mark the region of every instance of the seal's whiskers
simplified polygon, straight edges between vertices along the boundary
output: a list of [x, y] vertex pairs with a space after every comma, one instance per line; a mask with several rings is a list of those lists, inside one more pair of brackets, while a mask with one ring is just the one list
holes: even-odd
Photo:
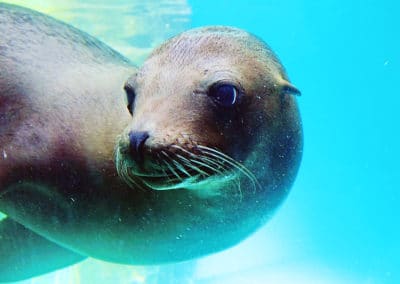
[[190, 160], [189, 162], [185, 162], [185, 165], [192, 169], [196, 172], [206, 177], [210, 177], [208, 176], [212, 175], [204, 171], [198, 167], [194, 165], [193, 164]]
[[210, 164], [212, 164], [219, 168], [217, 169], [222, 169], [223, 171], [227, 171], [230, 169], [223, 164], [223, 162], [213, 159], [210, 158], [206, 156], [200, 156], [200, 158], [201, 160]]
[[237, 169], [239, 171], [243, 173], [253, 184], [254, 191], [256, 191], [257, 187], [261, 187], [255, 175], [242, 164], [225, 154], [215, 149], [206, 146], [198, 145], [197, 147], [206, 155], [216, 158], [214, 161], [219, 161], [219, 159], [222, 163], [226, 163]]
[[162, 167], [161, 161], [162, 161], [165, 159], [161, 157], [159, 153], [157, 153], [156, 157], [158, 158], [155, 161], [157, 165], [158, 165], [162, 172], [163, 172], [164, 176], [165, 177], [167, 178], [169, 183], [174, 183], [172, 182], [176, 179], [172, 179], [170, 173], [169, 175], [163, 166]]
[[[182, 181], [182, 177], [178, 174], [168, 161], [167, 162], [164, 158], [162, 161], [167, 167], [170, 172], [174, 175], [181, 181]], [[169, 159], [171, 159], [165, 151], [161, 151], [161, 153]]]
[[180, 171], [186, 175], [186, 176], [191, 177], [193, 176], [186, 170], [182, 164], [178, 162], [178, 159], [174, 159], [171, 157], [169, 157], [170, 159], [177, 168]]
[[[152, 182], [146, 178], [166, 179], [163, 181], [171, 185], [176, 184], [176, 189], [178, 184], [184, 184], [185, 182], [196, 183], [213, 176], [228, 177], [233, 174], [235, 170], [241, 173], [250, 180], [255, 193], [260, 186], [254, 174], [242, 164], [225, 154], [216, 149], [200, 145], [196, 145], [196, 151], [192, 152], [178, 145], [169, 145], [175, 151], [163, 150], [156, 153], [153, 160], [153, 164], [159, 167], [159, 171], [150, 175], [139, 172], [135, 172], [135, 169], [125, 157], [121, 149], [116, 149], [115, 154], [116, 165], [118, 174], [131, 186], [142, 189], [147, 186], [152, 187]], [[241, 199], [243, 196], [241, 180], [236, 178], [229, 181], [234, 183]]]
[[210, 176], [211, 174], [204, 171], [192, 164], [194, 163], [207, 168], [211, 170], [212, 172], [216, 172], [222, 175], [222, 172], [217, 170], [215, 167], [213, 167], [206, 162], [202, 162], [203, 158], [203, 157], [190, 152], [185, 149], [184, 148], [177, 145], [171, 145], [171, 147], [175, 148], [185, 153], [190, 155], [191, 159], [187, 159], [181, 155], [177, 154], [175, 154], [176, 157], [183, 161], [185, 165], [193, 169], [199, 173], [205, 176]]
[[214, 167], [213, 166], [201, 161], [195, 159], [191, 159], [191, 162], [195, 163], [201, 166], [205, 167], [209, 169], [213, 172], [215, 172], [221, 175], [223, 175], [223, 173]]

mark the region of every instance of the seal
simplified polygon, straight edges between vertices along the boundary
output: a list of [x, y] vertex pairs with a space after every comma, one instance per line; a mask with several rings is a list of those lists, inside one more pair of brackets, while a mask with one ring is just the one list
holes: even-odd
[[[0, 227], [0, 234], [6, 237], [4, 242], [0, 241], [0, 281], [20, 280], [65, 266], [89, 256], [112, 262], [140, 265], [152, 265], [193, 259], [228, 248], [238, 243], [263, 225], [286, 197], [297, 173], [302, 155], [302, 127], [295, 96], [301, 93], [290, 83], [281, 63], [265, 43], [247, 32], [231, 27], [204, 27], [185, 32], [167, 41], [155, 50], [139, 69], [112, 49], [86, 34], [40, 13], [10, 5], [0, 4], [0, 154], [0, 210], [8, 216]], [[32, 252], [32, 246], [45, 251], [48, 256], [42, 260], [40, 253], [31, 255], [32, 263], [26, 260], [25, 252]], [[47, 264], [49, 257], [55, 261], [51, 266]]]

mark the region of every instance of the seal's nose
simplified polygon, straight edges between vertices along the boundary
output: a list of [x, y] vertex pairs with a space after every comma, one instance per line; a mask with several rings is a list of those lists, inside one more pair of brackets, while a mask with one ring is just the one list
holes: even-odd
[[130, 149], [132, 156], [133, 159], [137, 162], [142, 162], [143, 160], [143, 149], [145, 142], [149, 137], [149, 136], [148, 132], [144, 131], [130, 131], [129, 134]]

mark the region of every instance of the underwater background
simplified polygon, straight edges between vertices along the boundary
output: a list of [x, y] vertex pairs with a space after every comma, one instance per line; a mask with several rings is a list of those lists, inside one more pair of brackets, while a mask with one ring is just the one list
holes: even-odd
[[24, 284], [71, 283], [318, 283], [400, 283], [400, 109], [400, 93], [397, 87], [400, 81], [400, 2], [387, 0], [346, 1], [342, 0], [308, 1], [281, 0], [249, 1], [186, 1], [180, 0], [158, 1], [135, 1], [131, 0], [105, 1], [50, 0], [36, 1], [14, 0], [8, 2], [33, 8], [67, 22], [103, 40], [139, 65], [153, 48], [167, 38], [189, 28], [207, 25], [226, 25], [239, 27], [257, 35], [269, 44], [285, 65], [291, 80], [303, 93], [298, 99], [303, 121], [305, 144], [302, 164], [296, 181], [288, 198], [267, 225], [243, 242], [231, 249], [195, 261], [157, 267], [136, 267], [107, 263], [92, 259], [50, 274], [20, 282]]

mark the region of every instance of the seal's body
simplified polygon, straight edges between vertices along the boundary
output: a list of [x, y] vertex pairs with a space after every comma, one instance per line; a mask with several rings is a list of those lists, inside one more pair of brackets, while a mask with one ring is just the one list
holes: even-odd
[[0, 259], [0, 280], [17, 280], [64, 266], [89, 256], [109, 261], [132, 264], [155, 264], [186, 260], [221, 250], [237, 243], [264, 224], [287, 194], [296, 174], [301, 156], [302, 141], [301, 124], [294, 96], [298, 91], [289, 83], [282, 66], [266, 45], [251, 35], [238, 29], [219, 27], [202, 28], [184, 33], [168, 41], [155, 51], [139, 70], [117, 53], [88, 35], [39, 13], [9, 5], [2, 4], [0, 11], [0, 210], [9, 216], [0, 227], [0, 233], [10, 232], [10, 226], [21, 232], [17, 237], [20, 248], [36, 242], [58, 261], [58, 265], [27, 269], [26, 263], [13, 272], [25, 250], [13, 250], [13, 236], [0, 245], [0, 252], [10, 255]]

